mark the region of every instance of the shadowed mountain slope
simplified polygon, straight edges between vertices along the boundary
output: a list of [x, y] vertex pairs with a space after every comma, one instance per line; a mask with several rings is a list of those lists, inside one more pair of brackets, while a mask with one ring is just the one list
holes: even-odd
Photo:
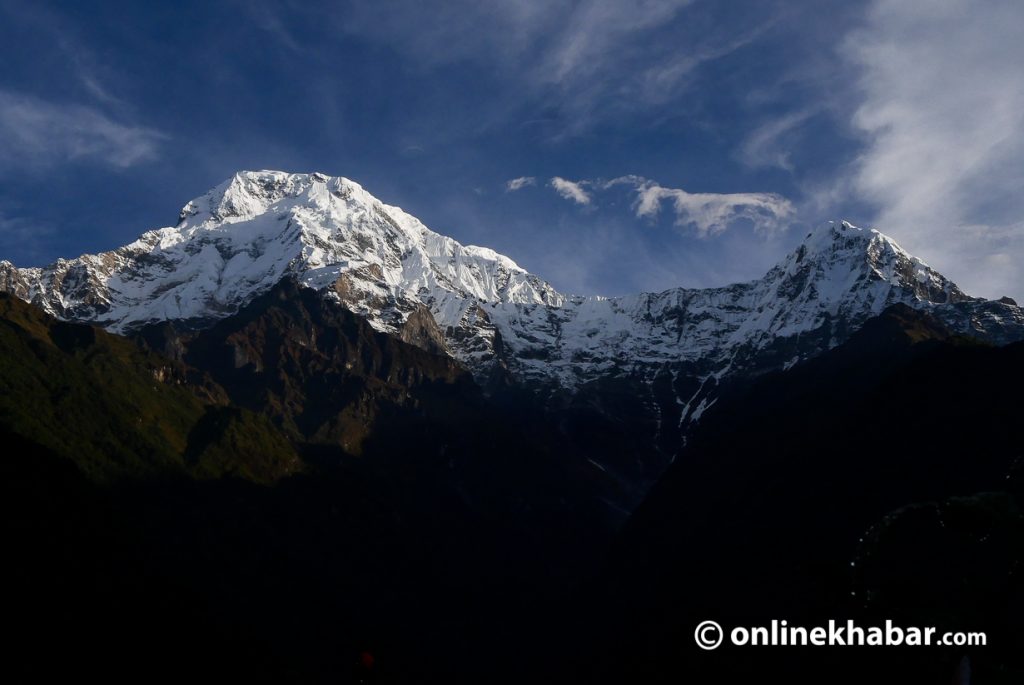
[[229, 408], [226, 394], [206, 377], [179, 368], [160, 356], [142, 351], [133, 342], [90, 326], [58, 321], [16, 298], [0, 293], [0, 426], [73, 461], [85, 473], [96, 480], [167, 476], [186, 473], [198, 477], [236, 476], [267, 483], [295, 472], [302, 466], [294, 449], [269, 421], [252, 412]]
[[[907, 307], [897, 307], [868, 322], [847, 344], [786, 372], [769, 375], [730, 393], [694, 434], [684, 458], [672, 466], [624, 528], [607, 588], [614, 611], [603, 610], [615, 647], [605, 683], [627, 675], [641, 682], [677, 682], [683, 675], [713, 682], [748, 682], [769, 676], [791, 682], [950, 682], [963, 657], [968, 656], [979, 682], [1018, 683], [1024, 668], [1019, 649], [1024, 640], [1024, 538], [1020, 476], [1024, 344], [995, 348], [956, 336], [938, 321]], [[853, 650], [838, 648], [697, 650], [692, 632], [700, 620], [715, 619], [727, 627], [767, 625], [774, 619], [809, 627], [850, 617], [872, 626], [890, 619], [903, 626], [937, 626], [944, 630], [989, 632], [987, 649]]]

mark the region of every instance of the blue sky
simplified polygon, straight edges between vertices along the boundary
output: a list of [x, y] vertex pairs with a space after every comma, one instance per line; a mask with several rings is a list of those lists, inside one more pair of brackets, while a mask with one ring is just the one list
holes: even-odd
[[879, 228], [976, 295], [1024, 297], [1024, 77], [1023, 4], [1016, 0], [893, 0], [790, 2], [721, 0], [354, 2], [0, 2], [0, 257], [27, 266], [122, 245], [147, 229], [174, 223], [181, 205], [241, 169], [316, 170], [355, 179], [383, 201], [401, 206], [441, 233], [505, 253], [565, 291], [611, 295], [676, 286], [708, 286], [757, 277], [820, 221], [836, 217]]

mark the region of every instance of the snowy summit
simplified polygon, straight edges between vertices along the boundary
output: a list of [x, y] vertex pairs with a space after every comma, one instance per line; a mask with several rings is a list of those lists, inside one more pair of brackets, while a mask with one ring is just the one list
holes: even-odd
[[719, 288], [679, 289], [615, 298], [564, 295], [505, 256], [483, 247], [466, 246], [433, 231], [397, 207], [384, 204], [346, 177], [264, 171], [241, 172], [183, 207], [177, 225], [146, 232], [133, 243], [110, 252], [59, 261], [42, 268], [19, 268], [0, 261], [0, 287], [60, 318], [93, 323], [121, 333], [166, 320], [197, 329], [232, 313], [285, 278], [292, 277], [366, 318], [375, 328], [451, 354], [482, 376], [499, 366], [521, 381], [573, 387], [601, 377], [627, 375], [651, 380], [663, 373], [719, 378], [726, 373], [784, 367], [837, 345], [868, 318], [899, 302], [930, 311], [957, 331], [998, 342], [1024, 337], [1024, 315], [1016, 305], [973, 298], [882, 234], [840, 222], [826, 222], [762, 279]]

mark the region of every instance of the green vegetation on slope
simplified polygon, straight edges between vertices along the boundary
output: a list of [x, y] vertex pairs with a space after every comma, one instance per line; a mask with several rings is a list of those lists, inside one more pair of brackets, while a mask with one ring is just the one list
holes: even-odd
[[272, 481], [297, 469], [299, 461], [295, 451], [266, 418], [241, 410], [228, 411], [185, 382], [172, 363], [154, 354], [143, 352], [131, 341], [88, 326], [57, 321], [32, 306], [7, 295], [0, 295], [0, 426], [75, 462], [86, 475], [97, 481], [187, 473], [204, 478], [232, 474], [260, 482]]

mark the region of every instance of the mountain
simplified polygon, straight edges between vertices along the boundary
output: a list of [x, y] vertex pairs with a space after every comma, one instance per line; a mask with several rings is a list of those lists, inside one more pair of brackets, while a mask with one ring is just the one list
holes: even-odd
[[621, 449], [613, 429], [604, 427], [605, 445], [579, 445], [551, 417], [526, 403], [496, 402], [485, 396], [468, 371], [446, 354], [432, 352], [374, 329], [367, 320], [287, 277], [233, 314], [200, 331], [182, 332], [166, 323], [141, 328], [136, 337], [147, 349], [171, 359], [177, 374], [207, 377], [233, 406], [266, 418], [285, 435], [311, 467], [329, 466], [353, 459], [366, 461], [385, 471], [398, 468], [422, 487], [445, 491], [477, 510], [505, 513], [518, 519], [564, 515], [567, 509], [593, 508], [597, 517], [607, 517], [610, 504], [622, 508], [634, 505], [637, 499], [589, 460], [613, 461]]
[[287, 277], [267, 292], [259, 295], [236, 313], [193, 335], [179, 335], [165, 324], [139, 331], [142, 338], [151, 342], [157, 351], [176, 355], [187, 367], [201, 369], [223, 388], [233, 403], [271, 417], [294, 442], [337, 445], [350, 454], [360, 454], [364, 439], [373, 432], [379, 416], [402, 410], [414, 410], [443, 426], [444, 410], [430, 413], [435, 404], [450, 410], [459, 397], [470, 403], [480, 394], [469, 373], [449, 356], [425, 350], [373, 329], [367, 321]]
[[668, 470], [608, 549], [614, 530], [601, 504], [626, 501], [604, 469], [591, 466], [629, 452], [610, 427], [591, 422], [596, 438], [582, 447], [564, 429], [564, 418], [487, 397], [455, 361], [376, 331], [362, 318], [288, 277], [211, 327], [183, 332], [166, 323], [140, 329], [134, 341], [87, 325], [60, 321], [9, 294], [0, 296], [0, 434], [4, 447], [0, 522], [10, 551], [8, 619], [16, 626], [8, 668], [20, 682], [100, 672], [110, 682], [177, 679], [196, 673], [264, 682], [679, 682], [681, 674], [716, 682], [748, 682], [771, 672], [795, 682], [947, 682], [963, 653], [957, 650], [771, 651], [697, 653], [690, 640], [695, 616], [749, 625], [781, 617], [796, 623], [848, 617], [989, 632], [991, 647], [965, 653], [984, 682], [1019, 682], [1023, 607], [1019, 430], [1022, 344], [997, 347], [957, 334], [935, 317], [900, 304], [869, 320], [843, 344], [805, 363], [721, 388], [720, 407], [694, 426], [684, 453]]
[[400, 209], [384, 205], [347, 178], [274, 172], [242, 172], [182, 208], [177, 226], [147, 232], [133, 243], [112, 252], [59, 261], [44, 269], [15, 269], [6, 263], [2, 268], [3, 287], [58, 317], [90, 322], [121, 332], [159, 321], [174, 320], [199, 329], [233, 312], [286, 276], [293, 276], [364, 316], [379, 330], [415, 337], [417, 325], [438, 344], [443, 344], [422, 304], [429, 301], [443, 326], [469, 316], [472, 302], [561, 303], [561, 297], [550, 286], [489, 249], [463, 245], [431, 231]]
[[638, 378], [649, 384], [660, 376], [671, 377], [673, 402], [655, 400], [663, 422], [680, 422], [699, 414], [713, 399], [699, 389], [731, 375], [759, 373], [793, 364], [841, 343], [866, 320], [898, 302], [929, 311], [955, 330], [1001, 344], [1024, 337], [1024, 313], [1012, 302], [974, 299], [878, 231], [858, 229], [845, 222], [831, 222], [810, 233], [801, 245], [761, 279], [720, 288], [680, 289], [615, 298], [568, 296], [491, 249], [464, 245], [430, 230], [401, 209], [383, 204], [348, 178], [266, 171], [239, 173], [183, 208], [176, 226], [149, 231], [129, 245], [111, 252], [58, 261], [44, 268], [19, 268], [0, 261], [0, 287], [60, 318], [97, 324], [117, 333], [172, 320], [187, 328], [203, 328], [236, 311], [289, 276], [366, 318], [374, 328], [432, 350], [448, 352], [484, 380], [499, 376], [520, 384], [573, 391], [588, 382], [609, 378]]
[[175, 356], [165, 345], [191, 332], [207, 330], [288, 279], [359, 316], [374, 330], [453, 359], [469, 370], [488, 394], [516, 407], [530, 401], [556, 423], [576, 449], [591, 452], [589, 464], [599, 478], [617, 481], [633, 493], [623, 500], [633, 504], [679, 455], [691, 429], [718, 400], [726, 386], [810, 359], [842, 343], [866, 321], [897, 302], [928, 312], [952, 330], [999, 345], [1024, 338], [1024, 312], [1011, 300], [990, 301], [974, 298], [880, 233], [841, 222], [824, 223], [761, 279], [719, 288], [683, 289], [613, 298], [566, 295], [491, 249], [464, 245], [432, 231], [397, 207], [385, 205], [347, 178], [265, 171], [240, 173], [183, 207], [177, 225], [148, 232], [124, 248], [35, 268], [20, 268], [0, 261], [0, 288], [58, 318], [101, 326], [112, 332], [137, 335], [158, 326], [166, 330], [159, 351]]
[[[611, 459], [616, 443], [582, 452], [544, 415], [526, 407], [495, 406], [458, 362], [373, 329], [365, 319], [287, 277], [231, 315], [200, 331], [183, 332], [166, 323], [140, 329], [132, 340], [86, 324], [62, 321], [8, 294], [0, 294], [0, 528], [10, 563], [4, 568], [6, 619], [15, 629], [5, 670], [16, 682], [40, 682], [102, 672], [105, 682], [178, 682], [199, 673], [214, 679], [260, 682], [523, 682], [539, 661], [522, 659], [520, 635], [554, 644], [560, 640], [560, 619], [536, 626], [536, 616], [562, 606], [581, 579], [593, 572], [621, 515], [606, 504], [625, 499], [588, 459]], [[372, 671], [361, 654], [374, 656]]]
[[263, 484], [361, 459], [382, 470], [401, 469], [421, 487], [428, 484], [475, 509], [521, 519], [563, 515], [573, 507], [607, 527], [609, 502], [623, 508], [637, 501], [588, 459], [613, 460], [620, 445], [611, 439], [602, 447], [583, 449], [559, 431], [551, 418], [529, 408], [491, 404], [467, 371], [448, 355], [431, 352], [372, 328], [366, 320], [287, 277], [238, 311], [201, 331], [182, 333], [165, 323], [140, 329], [135, 341], [86, 324], [61, 321], [7, 293], [0, 295], [0, 432], [34, 444], [75, 464], [90, 480], [106, 484], [135, 479], [232, 478]]
[[[0, 524], [12, 558], [8, 618], [16, 628], [9, 668], [21, 682], [100, 674], [110, 682], [206, 677], [261, 682], [747, 682], [782, 677], [792, 682], [947, 682], [964, 655], [985, 682], [1019, 682], [1023, 607], [1019, 430], [1022, 312], [1013, 302], [973, 299], [884, 236], [840, 222], [824, 225], [761, 280], [721, 288], [608, 298], [565, 296], [498, 254], [443, 238], [344, 179], [262, 172], [241, 174], [185, 208], [178, 226], [148, 233], [124, 249], [34, 269], [0, 265], [0, 468]], [[764, 652], [697, 654], [691, 642], [695, 616], [749, 625], [775, 617], [807, 622], [846, 617], [990, 632], [988, 651]]]
[[[955, 333], [930, 314], [899, 304], [870, 320], [843, 345], [785, 371], [770, 373], [722, 395], [718, 409], [693, 429], [684, 458], [671, 465], [627, 524], [613, 552], [606, 585], [587, 601], [597, 607], [588, 653], [602, 653], [590, 682], [678, 682], [685, 678], [711, 682], [758, 682], [768, 677], [799, 683], [952, 682], [965, 656], [978, 683], [1021, 683], [1024, 594], [1024, 491], [1021, 487], [1020, 388], [1024, 380], [1024, 343], [993, 347]], [[692, 632], [699, 621], [712, 618], [727, 627], [769, 625], [773, 618], [808, 628], [850, 618], [862, 625], [936, 626], [942, 631], [987, 631], [988, 647], [854, 650], [839, 648], [741, 650], [724, 646], [711, 654], [695, 647]]]

